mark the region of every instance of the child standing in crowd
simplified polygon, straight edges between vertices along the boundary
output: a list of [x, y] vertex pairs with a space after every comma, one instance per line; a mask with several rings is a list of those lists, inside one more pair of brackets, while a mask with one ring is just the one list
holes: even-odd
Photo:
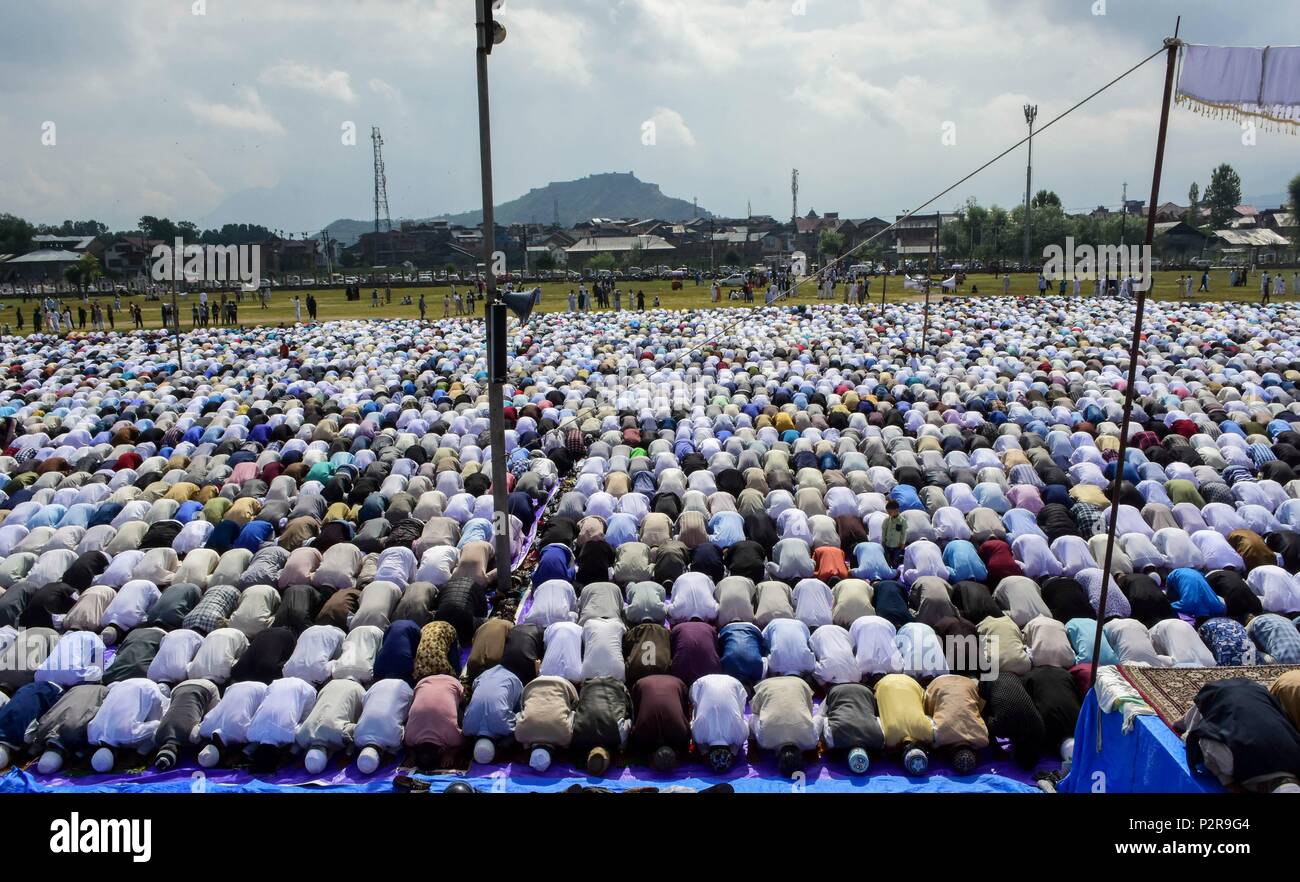
[[902, 562], [907, 539], [907, 520], [901, 515], [897, 501], [890, 499], [886, 505], [886, 518], [882, 524], [882, 543], [887, 561], [891, 567], [898, 567]]

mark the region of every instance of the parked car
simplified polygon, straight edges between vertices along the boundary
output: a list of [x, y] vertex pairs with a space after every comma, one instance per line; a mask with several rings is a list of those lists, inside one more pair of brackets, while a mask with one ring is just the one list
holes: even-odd
[[742, 286], [747, 282], [747, 278], [743, 273], [734, 272], [719, 281], [719, 285], [737, 287]]

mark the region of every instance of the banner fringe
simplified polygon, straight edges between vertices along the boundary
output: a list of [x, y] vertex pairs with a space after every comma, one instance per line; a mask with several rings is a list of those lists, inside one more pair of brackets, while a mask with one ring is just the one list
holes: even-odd
[[1266, 107], [1251, 105], [1223, 104], [1204, 100], [1179, 91], [1174, 99], [1176, 103], [1193, 112], [1210, 119], [1228, 119], [1240, 124], [1250, 121], [1258, 123], [1260, 128], [1266, 132], [1283, 132], [1293, 135], [1300, 134], [1300, 105], [1274, 105]]

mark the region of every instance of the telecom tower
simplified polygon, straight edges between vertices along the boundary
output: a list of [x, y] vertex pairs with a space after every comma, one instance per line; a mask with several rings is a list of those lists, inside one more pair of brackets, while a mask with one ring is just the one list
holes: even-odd
[[791, 184], [792, 198], [792, 222], [798, 218], [798, 201], [799, 179], [799, 170], [796, 168], [792, 170]]
[[374, 230], [377, 234], [382, 231], [390, 232], [392, 228], [388, 202], [386, 180], [382, 150], [383, 140], [378, 127], [372, 127], [372, 139], [374, 162], [374, 205], [375, 215]]

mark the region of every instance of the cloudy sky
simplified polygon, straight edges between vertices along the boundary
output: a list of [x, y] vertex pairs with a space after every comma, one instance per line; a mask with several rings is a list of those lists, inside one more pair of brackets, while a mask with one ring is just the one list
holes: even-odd
[[[1040, 124], [1158, 48], [1179, 13], [1188, 42], [1252, 45], [1300, 43], [1300, 0], [1257, 0], [1247, 16], [1216, 0], [507, 0], [499, 15], [510, 35], [491, 57], [497, 199], [504, 202], [534, 187], [602, 171], [627, 171], [720, 214], [766, 213], [788, 217], [790, 169], [801, 170], [800, 209], [889, 217], [913, 207], [1024, 135], [1023, 103], [1038, 103]], [[298, 234], [339, 218], [372, 216], [370, 126], [382, 127], [392, 217], [415, 217], [479, 207], [472, 0], [74, 0], [0, 0], [0, 209], [43, 222], [92, 217], [121, 228], [147, 213], [211, 224], [244, 219]], [[1158, 58], [1035, 141], [1035, 185], [1057, 190], [1069, 210], [1119, 202], [1125, 180], [1132, 199], [1148, 195], [1163, 67]], [[1203, 187], [1214, 164], [1230, 161], [1241, 174], [1246, 196], [1279, 193], [1300, 167], [1295, 136], [1260, 131], [1249, 145], [1238, 125], [1174, 109], [1162, 198], [1183, 202], [1194, 179]], [[1010, 205], [1023, 198], [1024, 149], [940, 201], [949, 210], [968, 197]]]

